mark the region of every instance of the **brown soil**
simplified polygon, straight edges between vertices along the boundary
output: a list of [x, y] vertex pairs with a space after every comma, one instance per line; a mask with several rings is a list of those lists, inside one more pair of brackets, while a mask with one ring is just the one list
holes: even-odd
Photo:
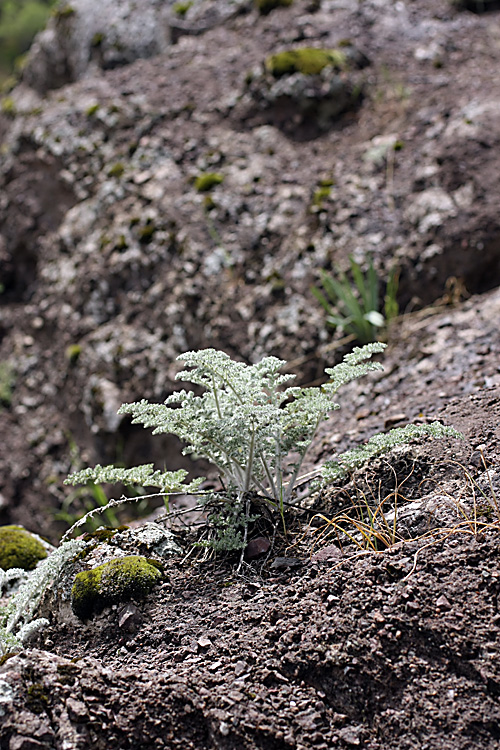
[[[295, 515], [287, 542], [279, 537], [270, 557], [245, 564], [240, 574], [235, 574], [236, 560], [182, 562], [182, 555], [166, 563], [166, 581], [143, 602], [116, 605], [82, 624], [64, 601], [50, 607], [52, 624], [40, 644], [44, 650], [30, 650], [5, 662], [0, 675], [15, 691], [15, 701], [7, 706], [0, 734], [3, 748], [80, 748], [91, 743], [99, 748], [328, 748], [332, 747], [401, 748], [500, 748], [500, 608], [499, 520], [492, 499], [500, 497], [498, 469], [500, 450], [500, 386], [478, 387], [468, 394], [440, 393], [436, 402], [430, 385], [426, 415], [453, 424], [463, 431], [466, 440], [426, 441], [378, 463], [350, 483], [315, 498], [314, 509], [330, 517], [356, 490], [388, 497], [384, 511], [389, 511], [395, 485], [400, 489], [398, 533], [408, 539], [380, 552], [362, 551], [344, 542], [342, 554], [334, 538], [306, 531], [311, 512]], [[411, 399], [401, 400], [398, 387], [386, 393], [384, 415], [389, 419], [395, 408], [411, 408]], [[435, 502], [431, 515], [403, 511], [418, 500]], [[457, 391], [470, 381], [474, 364], [465, 367]], [[376, 419], [376, 396], [370, 418], [360, 408], [357, 419]], [[331, 428], [325, 430], [325, 439], [335, 436]], [[347, 417], [347, 427], [356, 420], [355, 414]], [[482, 351], [476, 341], [468, 350]], [[474, 489], [479, 510], [474, 514]], [[485, 472], [480, 449], [489, 467]]]

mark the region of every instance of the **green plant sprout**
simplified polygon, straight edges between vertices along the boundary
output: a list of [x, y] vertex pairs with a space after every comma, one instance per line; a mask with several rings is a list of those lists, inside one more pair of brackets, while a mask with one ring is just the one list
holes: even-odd
[[[278, 511], [285, 531], [285, 511], [294, 501], [295, 489], [309, 480], [309, 475], [299, 475], [307, 451], [320, 425], [331, 412], [341, 408], [333, 399], [341, 386], [370, 372], [383, 369], [381, 363], [370, 361], [372, 355], [383, 352], [385, 344], [377, 342], [357, 347], [335, 367], [325, 369], [329, 379], [323, 386], [306, 388], [286, 386], [296, 376], [279, 372], [287, 362], [275, 357], [267, 357], [257, 364], [249, 365], [231, 360], [226, 353], [212, 349], [185, 353], [179, 357], [190, 369], [178, 373], [177, 378], [204, 389], [202, 396], [183, 389], [170, 395], [162, 405], [144, 400], [122, 405], [118, 414], [131, 414], [133, 423], [153, 429], [153, 434], [174, 434], [187, 444], [183, 454], [206, 458], [216, 466], [225, 483], [225, 494], [219, 495], [222, 517], [234, 517], [234, 538], [230, 543], [226, 524], [226, 549], [243, 545], [250, 516], [249, 498], [257, 496], [269, 509]], [[316, 483], [311, 486], [310, 495], [319, 485], [345, 476], [374, 456], [388, 451], [394, 446], [424, 435], [461, 437], [455, 430], [436, 423], [396, 429], [374, 438], [363, 448], [340, 455], [324, 466]], [[65, 480], [66, 484], [116, 482], [158, 487], [165, 495], [174, 492], [196, 493], [203, 478], [184, 485], [185, 471], [159, 473], [150, 464], [132, 469], [98, 466], [74, 473]]]
[[378, 277], [374, 268], [372, 259], [370, 259], [367, 271], [363, 274], [361, 267], [351, 255], [350, 262], [352, 281], [348, 278], [347, 274], [337, 269], [337, 278], [323, 270], [320, 272], [321, 281], [325, 294], [314, 286], [311, 291], [327, 313], [326, 322], [328, 326], [341, 329], [344, 333], [352, 335], [354, 340], [362, 344], [375, 341], [379, 331], [399, 314], [397, 295], [399, 277], [398, 270], [394, 268], [389, 274], [383, 303], [380, 299], [380, 286]]

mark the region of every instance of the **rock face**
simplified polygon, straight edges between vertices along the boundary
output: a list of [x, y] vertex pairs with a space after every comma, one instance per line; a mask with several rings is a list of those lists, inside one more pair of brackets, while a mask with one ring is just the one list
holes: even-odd
[[130, 63], [137, 59], [150, 57], [164, 52], [169, 44], [170, 32], [166, 12], [168, 5], [160, 0], [145, 0], [140, 2], [140, 10], [134, 0], [100, 0], [98, 7], [93, 0], [76, 0], [59, 4], [46, 30], [37, 36], [23, 73], [23, 80], [40, 94], [78, 80], [88, 73], [89, 67], [108, 69]]
[[[498, 62], [499, 14], [477, 15], [455, 9], [448, 1], [417, 0], [393, 5], [367, 0], [360, 4], [296, 1], [262, 16], [252, 3], [198, 1], [175, 24], [184, 31], [173, 45], [161, 46], [168, 36], [158, 14], [173, 11], [173, 4], [143, 3], [139, 17], [127, 1], [102, 31], [86, 0], [61, 7], [50, 28], [67, 29], [53, 46], [54, 54], [74, 55], [59, 83], [80, 79], [42, 97], [24, 83], [12, 92], [10, 115], [0, 119], [0, 252], [3, 290], [0, 296], [0, 356], [14, 381], [0, 418], [1, 522], [25, 523], [40, 504], [75, 507], [61, 483], [66, 473], [88, 464], [117, 462], [133, 465], [154, 460], [169, 469], [186, 466], [175, 441], [151, 437], [115, 415], [120, 403], [143, 397], [162, 401], [175, 387], [175, 357], [183, 351], [211, 346], [252, 362], [272, 353], [293, 362], [303, 378], [313, 381], [332, 358], [323, 312], [309, 291], [321, 268], [346, 267], [350, 253], [360, 262], [369, 254], [382, 280], [395, 263], [401, 267], [400, 302], [402, 309], [483, 292], [500, 284], [500, 233], [497, 177], [500, 167], [500, 83], [489, 72]], [[304, 117], [298, 100], [275, 98], [270, 119], [250, 79], [257, 69], [266, 83], [266, 59], [290, 48], [348, 49], [347, 39], [371, 64], [353, 72], [365, 95], [354, 110], [329, 113], [320, 129], [315, 111]], [[119, 29], [126, 34], [121, 63], [153, 51], [156, 55], [111, 69], [87, 65], [93, 35], [104, 32], [99, 48], [111, 51]], [[198, 192], [195, 179], [207, 173], [221, 175], [208, 192]], [[38, 519], [43, 532], [54, 535], [49, 516]], [[270, 83], [290, 86], [294, 75]], [[115, 6], [102, 2], [102, 19]], [[315, 86], [330, 85], [319, 73]], [[70, 42], [72, 30], [84, 44]]]

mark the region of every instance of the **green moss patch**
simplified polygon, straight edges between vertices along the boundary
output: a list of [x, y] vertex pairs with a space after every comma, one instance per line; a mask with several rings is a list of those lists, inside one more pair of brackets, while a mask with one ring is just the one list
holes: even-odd
[[279, 77], [297, 72], [306, 75], [318, 75], [325, 67], [330, 66], [340, 70], [346, 66], [347, 59], [345, 53], [340, 50], [334, 49], [310, 48], [298, 48], [296, 49], [286, 50], [270, 56], [265, 60], [265, 69], [275, 77]]
[[197, 191], [202, 192], [208, 192], [214, 187], [222, 183], [224, 178], [222, 174], [216, 173], [208, 173], [208, 172], [199, 175], [195, 180], [194, 186]]
[[25, 570], [30, 570], [34, 569], [39, 561], [47, 557], [47, 551], [42, 543], [34, 536], [20, 526], [10, 525], [0, 527], [0, 568], [5, 570], [13, 568], [21, 568]]
[[184, 17], [192, 6], [193, 4], [193, 0], [189, 0], [185, 2], [178, 2], [174, 3], [173, 8], [174, 13], [181, 17]]
[[114, 177], [118, 178], [122, 176], [125, 170], [123, 163], [119, 162], [118, 162], [113, 165], [112, 165], [108, 171], [108, 176], [110, 177]]
[[159, 581], [162, 577], [162, 573], [155, 563], [141, 556], [132, 555], [115, 559], [101, 565], [91, 570], [82, 572], [76, 575], [71, 594], [71, 603], [74, 613], [81, 619], [86, 619], [113, 603], [144, 598]]

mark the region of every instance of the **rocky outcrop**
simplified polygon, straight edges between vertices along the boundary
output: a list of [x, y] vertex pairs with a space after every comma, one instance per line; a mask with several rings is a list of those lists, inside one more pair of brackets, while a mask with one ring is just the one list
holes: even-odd
[[140, 11], [133, 0], [101, 0], [98, 5], [92, 0], [74, 0], [59, 4], [46, 29], [37, 36], [29, 56], [23, 75], [24, 82], [41, 93], [78, 80], [89, 72], [89, 68], [107, 69], [130, 63], [135, 59], [154, 56], [165, 51], [169, 43], [170, 35], [165, 3], [160, 0], [148, 0], [140, 3]]
[[74, 0], [67, 2], [62, 0], [55, 10], [47, 28], [36, 37], [23, 70], [23, 81], [38, 92], [43, 93], [76, 81], [85, 76], [94, 75], [99, 71], [126, 65], [138, 59], [147, 58], [164, 53], [170, 44], [177, 42], [181, 35], [199, 35], [250, 8], [252, 3], [248, 0], [226, 0], [216, 3], [211, 0], [195, 0], [185, 3], [178, 3], [173, 0], [141, 0], [140, 6], [132, 0], [101, 0], [98, 6], [91, 0]]

